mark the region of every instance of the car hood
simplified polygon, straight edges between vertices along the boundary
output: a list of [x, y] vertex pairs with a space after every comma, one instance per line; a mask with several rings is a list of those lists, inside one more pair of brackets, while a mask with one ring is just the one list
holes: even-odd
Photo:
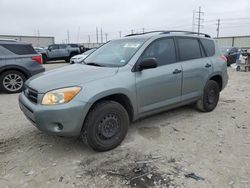
[[29, 87], [38, 91], [38, 93], [45, 93], [51, 90], [72, 86], [77, 86], [81, 85], [85, 83], [112, 76], [116, 74], [119, 68], [115, 67], [110, 68], [108, 67], [101, 67], [78, 64], [73, 64], [75, 65], [71, 65], [56, 69], [39, 74], [34, 76], [27, 80], [26, 85]]

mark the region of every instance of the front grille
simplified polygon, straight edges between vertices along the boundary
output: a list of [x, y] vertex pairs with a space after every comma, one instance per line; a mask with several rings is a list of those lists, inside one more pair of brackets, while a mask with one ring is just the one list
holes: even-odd
[[26, 86], [24, 92], [25, 95], [31, 102], [36, 103], [38, 102], [38, 92], [35, 90]]

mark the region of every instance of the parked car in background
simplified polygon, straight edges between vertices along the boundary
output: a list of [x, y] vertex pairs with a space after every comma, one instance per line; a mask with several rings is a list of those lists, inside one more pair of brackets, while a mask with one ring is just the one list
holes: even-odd
[[96, 48], [92, 48], [94, 49], [91, 49], [81, 54], [74, 56], [70, 59], [70, 64], [81, 63], [85, 58], [96, 50]]
[[70, 62], [70, 59], [74, 56], [80, 53], [80, 49], [78, 45], [76, 44], [55, 44], [48, 46], [48, 48], [44, 51], [46, 52], [42, 52], [42, 55], [44, 63], [48, 62], [46, 61], [59, 60], [65, 60], [66, 62]]
[[34, 49], [37, 53], [42, 54], [46, 52], [46, 49], [42, 47], [34, 47]]
[[207, 34], [179, 31], [166, 31], [164, 32], [152, 32], [141, 34], [137, 34], [120, 39], [111, 41], [105, 44], [92, 53], [85, 59], [83, 64], [77, 64], [47, 72], [41, 75], [33, 77], [26, 82], [26, 89], [19, 95], [19, 104], [21, 109], [27, 117], [38, 129], [51, 134], [66, 136], [80, 136], [91, 147], [97, 151], [106, 151], [117, 147], [123, 140], [127, 133], [129, 123], [143, 117], [164, 111], [169, 109], [195, 102], [197, 108], [203, 112], [210, 112], [216, 108], [220, 94], [227, 84], [228, 80], [227, 67], [225, 59], [221, 54], [215, 41]]
[[42, 65], [42, 59], [41, 55], [37, 53], [34, 49], [31, 44], [29, 44], [13, 41], [0, 41], [0, 90], [9, 93], [15, 93], [19, 92], [23, 89], [25, 81], [29, 78], [34, 75], [46, 71]]
[[232, 64], [236, 63], [236, 60], [239, 59], [240, 55], [240, 53], [241, 53], [239, 48], [233, 47], [223, 47], [222, 46], [221, 51], [223, 54], [227, 59], [227, 65], [230, 66]]

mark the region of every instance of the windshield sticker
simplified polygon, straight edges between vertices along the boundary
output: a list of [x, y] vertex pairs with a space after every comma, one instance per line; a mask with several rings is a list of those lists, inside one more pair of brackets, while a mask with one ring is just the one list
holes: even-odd
[[141, 44], [135, 43], [127, 43], [123, 46], [126, 48], [138, 48], [140, 45]]

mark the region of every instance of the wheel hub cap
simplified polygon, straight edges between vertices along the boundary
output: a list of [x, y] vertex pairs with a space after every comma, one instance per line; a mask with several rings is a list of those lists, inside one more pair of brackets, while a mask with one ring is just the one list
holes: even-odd
[[208, 93], [208, 102], [209, 104], [213, 104], [215, 101], [216, 95], [215, 97], [215, 92], [216, 91], [212, 90]]
[[10, 91], [14, 91], [13, 92], [17, 91], [22, 88], [23, 84], [23, 79], [21, 78], [22, 77], [16, 74], [9, 74], [5, 76], [3, 80], [3, 84], [4, 88]]
[[99, 136], [100, 136], [105, 139], [109, 139], [113, 137], [118, 133], [119, 129], [119, 123], [118, 119], [116, 115], [108, 114], [110, 115], [106, 115], [100, 122], [99, 126], [98, 126], [99, 128], [98, 133], [99, 131]]

